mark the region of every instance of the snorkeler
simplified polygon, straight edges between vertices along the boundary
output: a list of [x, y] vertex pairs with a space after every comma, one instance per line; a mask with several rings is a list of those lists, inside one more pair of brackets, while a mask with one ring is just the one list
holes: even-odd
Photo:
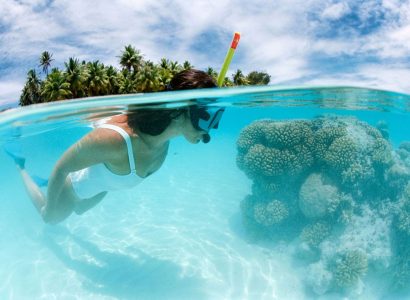
[[[55, 224], [61, 222], [73, 213], [81, 214], [98, 204], [106, 195], [110, 191], [132, 188], [159, 169], [167, 156], [169, 142], [172, 138], [183, 135], [189, 143], [197, 143], [201, 140], [206, 143], [210, 141], [209, 130], [217, 128], [223, 112], [223, 108], [211, 108], [198, 103], [190, 106], [171, 109], [157, 109], [130, 107], [126, 114], [119, 115], [112, 117], [106, 122], [100, 125], [69, 148], [61, 157], [56, 164], [49, 179], [46, 194], [42, 192], [38, 183], [25, 169], [25, 159], [9, 153], [13, 157], [21, 175], [27, 191], [33, 203], [45, 222]], [[169, 90], [181, 90], [217, 87], [211, 76], [201, 71], [190, 69], [181, 72], [174, 76], [167, 88]]]

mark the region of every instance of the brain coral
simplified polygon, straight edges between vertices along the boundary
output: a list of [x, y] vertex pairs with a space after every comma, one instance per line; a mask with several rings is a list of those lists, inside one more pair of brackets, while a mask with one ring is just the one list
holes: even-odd
[[313, 163], [313, 134], [306, 121], [278, 122], [262, 120], [253, 123], [243, 129], [238, 139], [237, 144], [238, 153], [237, 160], [238, 167], [244, 171], [250, 178], [257, 179], [261, 177], [270, 178], [277, 176], [288, 175], [296, 176], [310, 167]]
[[[320, 127], [315, 133], [314, 136], [314, 150], [315, 156], [318, 161], [323, 161], [328, 148], [332, 144], [335, 139], [345, 136], [347, 133], [345, 126], [341, 124], [336, 124], [332, 126]], [[323, 126], [324, 120], [319, 118], [321, 125]]]
[[383, 138], [377, 138], [372, 146], [371, 151], [371, 157], [375, 165], [386, 166], [388, 166], [392, 164], [392, 151], [391, 146], [388, 141]]
[[357, 154], [357, 148], [355, 143], [353, 139], [347, 136], [343, 136], [336, 139], [330, 146], [324, 156], [324, 160], [326, 164], [338, 171], [342, 171], [346, 169], [356, 160]]
[[267, 123], [265, 127], [265, 135], [266, 141], [268, 146], [277, 148], [278, 149], [287, 149], [303, 144], [313, 144], [313, 134], [308, 121], [293, 121], [291, 122], [275, 122]]
[[311, 218], [317, 218], [322, 217], [329, 213], [333, 208], [340, 200], [340, 196], [337, 187], [330, 184], [326, 184], [324, 179], [322, 175], [317, 173], [313, 173], [308, 177], [302, 185], [299, 192], [299, 207], [302, 212], [306, 217]]

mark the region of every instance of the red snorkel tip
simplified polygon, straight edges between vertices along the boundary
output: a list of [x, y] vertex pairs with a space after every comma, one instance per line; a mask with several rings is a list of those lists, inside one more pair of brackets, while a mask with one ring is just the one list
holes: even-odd
[[240, 39], [240, 33], [236, 32], [235, 33], [231, 44], [231, 48], [234, 49], [236, 49]]

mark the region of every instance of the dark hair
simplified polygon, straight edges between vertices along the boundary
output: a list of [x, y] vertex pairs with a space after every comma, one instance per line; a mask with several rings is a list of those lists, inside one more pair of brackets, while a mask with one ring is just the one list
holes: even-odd
[[[137, 129], [143, 133], [155, 136], [160, 134], [171, 124], [172, 120], [187, 112], [189, 107], [175, 108], [176, 109], [149, 107], [151, 108], [138, 108], [138, 105], [131, 105], [128, 109], [128, 124], [133, 130]], [[212, 77], [206, 73], [202, 71], [194, 69], [188, 69], [176, 74], [172, 79], [167, 87], [167, 90], [182, 90], [206, 88], [211, 88], [216, 87], [216, 83]]]
[[212, 88], [217, 86], [213, 78], [205, 72], [199, 70], [193, 69], [189, 69], [181, 72], [175, 75], [170, 82], [168, 86], [168, 90], [183, 90], [203, 88]]

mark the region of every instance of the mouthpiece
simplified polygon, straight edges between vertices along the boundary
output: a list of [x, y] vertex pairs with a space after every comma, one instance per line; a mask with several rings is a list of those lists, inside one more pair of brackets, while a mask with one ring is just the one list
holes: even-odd
[[211, 138], [209, 134], [204, 134], [202, 140], [203, 143], [208, 143], [209, 142]]

